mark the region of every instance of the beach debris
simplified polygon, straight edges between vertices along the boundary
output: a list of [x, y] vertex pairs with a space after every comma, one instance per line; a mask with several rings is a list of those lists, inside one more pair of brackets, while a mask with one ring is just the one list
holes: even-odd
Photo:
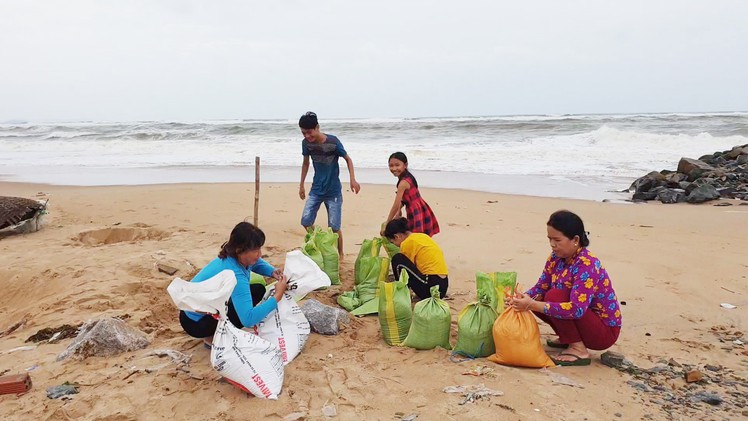
[[550, 378], [553, 383], [563, 385], [585, 389], [583, 385], [561, 374], [543, 367], [539, 372], [545, 372]]
[[478, 400], [484, 399], [489, 400], [491, 396], [504, 396], [503, 392], [485, 387], [483, 383], [476, 385], [452, 386], [447, 386], [441, 390], [445, 393], [458, 393], [464, 397], [463, 401], [458, 404], [463, 405], [467, 403], [473, 403]]
[[8, 354], [19, 351], [26, 351], [35, 349], [38, 346], [34, 345], [29, 345], [31, 346], [23, 346], [17, 347], [3, 351], [0, 352], [0, 354]]
[[501, 408], [509, 411], [513, 413], [516, 413], [516, 410], [512, 407], [508, 405], [500, 403], [496, 403], [497, 406]]
[[26, 368], [25, 371], [30, 372], [35, 370], [41, 366], [37, 364], [35, 364], [31, 366]]
[[178, 270], [178, 269], [168, 265], [161, 263], [157, 263], [156, 265], [159, 272], [166, 273], [164, 274], [170, 275], [174, 275]]
[[23, 374], [17, 374], [0, 377], [0, 395], [5, 394], [21, 394], [27, 392], [32, 386], [32, 382], [29, 373], [25, 373]]
[[31, 315], [27, 314], [19, 321], [15, 323], [0, 333], [0, 338], [1, 338], [10, 334], [23, 327], [28, 321]]
[[716, 393], [703, 391], [699, 391], [693, 396], [692, 396], [691, 400], [697, 402], [699, 401], [707, 403], [711, 405], [720, 405], [724, 400]]
[[0, 238], [10, 235], [27, 233], [38, 231], [41, 227], [41, 218], [46, 213], [47, 201], [42, 202], [35, 200], [17, 197], [4, 196], [0, 196]]
[[78, 335], [65, 351], [58, 355], [57, 362], [72, 356], [82, 359], [92, 356], [111, 356], [130, 351], [145, 348], [150, 342], [144, 333], [129, 326], [121, 319], [109, 317], [96, 320], [89, 320], [81, 327]]
[[495, 377], [494, 369], [484, 365], [478, 365], [469, 370], [462, 373], [462, 375], [481, 376], [491, 377]]
[[307, 412], [295, 412], [285, 416], [282, 421], [297, 421], [302, 420], [307, 416]]
[[719, 305], [723, 308], [728, 309], [734, 309], [738, 307], [734, 305], [729, 303], [722, 303]]
[[325, 305], [314, 299], [307, 299], [300, 307], [310, 324], [312, 331], [324, 335], [338, 335], [340, 328], [340, 323], [348, 324], [350, 320], [348, 313], [338, 308]]
[[335, 417], [337, 414], [337, 412], [335, 404], [328, 401], [326, 401], [321, 410], [323, 414], [327, 417]]
[[403, 416], [399, 419], [402, 421], [414, 421], [418, 416], [418, 414], [414, 413], [413, 413], [406, 416]]
[[45, 342], [52, 343], [64, 339], [76, 336], [83, 323], [74, 326], [72, 325], [66, 324], [53, 328], [44, 328], [39, 330], [34, 334], [25, 340], [25, 342], [35, 342], [33, 343]]
[[68, 382], [66, 382], [57, 386], [51, 386], [46, 389], [46, 393], [48, 398], [53, 399], [57, 399], [66, 396], [79, 393], [78, 386]]
[[612, 351], [605, 351], [601, 356], [601, 361], [604, 365], [621, 370], [630, 365], [632, 364], [624, 358], [622, 354]]
[[164, 357], [168, 357], [169, 361], [154, 366], [144, 367], [140, 367], [134, 366], [130, 367], [130, 373], [122, 379], [125, 380], [137, 373], [152, 373], [160, 370], [172, 364], [176, 365], [177, 370], [184, 372], [193, 378], [200, 380], [203, 377], [192, 375], [189, 369], [189, 363], [193, 355], [188, 355], [178, 351], [170, 349], [158, 349], [147, 353], [142, 359], [143, 359], [155, 356], [160, 358]]

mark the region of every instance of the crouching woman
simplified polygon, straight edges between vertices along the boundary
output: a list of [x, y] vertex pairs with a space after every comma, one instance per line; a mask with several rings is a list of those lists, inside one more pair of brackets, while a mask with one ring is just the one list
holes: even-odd
[[558, 341], [548, 341], [548, 346], [565, 349], [551, 358], [558, 365], [590, 365], [590, 350], [604, 350], [612, 346], [618, 339], [621, 328], [621, 315], [620, 306], [608, 274], [599, 260], [587, 248], [590, 243], [581, 218], [570, 211], [561, 210], [552, 214], [547, 223], [547, 234], [552, 252], [537, 283], [528, 291], [506, 300], [507, 304], [521, 311], [533, 311], [536, 316], [550, 325], [558, 337]]

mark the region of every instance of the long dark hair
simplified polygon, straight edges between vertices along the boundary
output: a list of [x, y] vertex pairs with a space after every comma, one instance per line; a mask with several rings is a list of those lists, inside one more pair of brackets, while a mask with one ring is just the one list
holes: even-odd
[[240, 222], [235, 226], [231, 232], [229, 240], [222, 245], [218, 257], [222, 259], [229, 257], [236, 258], [238, 254], [242, 253], [248, 250], [253, 250], [262, 247], [265, 241], [265, 235], [262, 230], [250, 223], [246, 222]]
[[580, 245], [583, 247], [587, 247], [590, 243], [587, 232], [585, 230], [583, 222], [579, 216], [572, 212], [567, 210], [559, 210], [550, 215], [547, 225], [564, 234], [567, 238], [572, 239], [576, 236], [579, 236]]
[[[388, 161], [393, 158], [399, 160], [407, 165], [408, 161], [407, 156], [402, 152], [396, 152], [391, 154]], [[418, 184], [415, 178], [410, 171], [406, 168], [404, 172], [399, 176], [397, 184], [406, 176], [410, 176], [413, 181], [414, 187], [418, 188]]]
[[388, 222], [385, 228], [384, 233], [385, 237], [390, 240], [394, 239], [395, 234], [401, 233], [405, 233], [409, 231], [408, 222], [406, 218], [402, 217], [391, 220]]

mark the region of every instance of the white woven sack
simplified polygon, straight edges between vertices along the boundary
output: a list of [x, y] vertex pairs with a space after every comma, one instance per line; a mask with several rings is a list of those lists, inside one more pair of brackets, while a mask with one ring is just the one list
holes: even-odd
[[[261, 338], [265, 339], [279, 347], [282, 354], [283, 363], [287, 364], [295, 358], [302, 350], [306, 342], [311, 331], [310, 325], [305, 315], [294, 299], [289, 294], [285, 294], [278, 304], [277, 309], [272, 312], [256, 326], [257, 333]], [[266, 294], [265, 299], [275, 294], [275, 290], [271, 285]]]
[[276, 399], [281, 391], [284, 379], [284, 367], [281, 350], [272, 343], [246, 331], [237, 328], [225, 317], [219, 320], [213, 340], [211, 355], [211, 362], [214, 369], [223, 377], [235, 386], [260, 398]]
[[181, 310], [214, 314], [222, 313], [226, 308], [227, 303], [232, 293], [237, 282], [234, 272], [230, 270], [225, 270], [212, 277], [202, 282], [191, 282], [183, 280], [180, 278], [175, 278], [167, 288], [169, 294], [177, 308]]
[[312, 259], [305, 255], [299, 250], [294, 250], [287, 253], [284, 268], [284, 274], [289, 281], [286, 293], [291, 296], [294, 300], [298, 301], [311, 292], [320, 288], [331, 286], [330, 278]]

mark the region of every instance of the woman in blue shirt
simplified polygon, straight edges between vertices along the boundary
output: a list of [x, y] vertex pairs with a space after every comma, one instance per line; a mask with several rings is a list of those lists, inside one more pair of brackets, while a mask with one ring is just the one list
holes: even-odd
[[[230, 235], [229, 241], [223, 244], [217, 258], [213, 259], [190, 282], [202, 282], [225, 270], [232, 270], [236, 276], [237, 283], [228, 302], [228, 318], [237, 328], [250, 327], [260, 322], [271, 312], [277, 308], [277, 303], [282, 298], [287, 286], [287, 280], [280, 269], [275, 268], [261, 258], [261, 248], [266, 240], [262, 230], [247, 222], [241, 222], [235, 226]], [[203, 339], [207, 344], [211, 344], [217, 325], [217, 320], [210, 315], [186, 311], [180, 311], [179, 319], [182, 327], [190, 336]], [[250, 284], [250, 272], [254, 272], [266, 277], [271, 277], [277, 280], [274, 295], [260, 303], [265, 293], [265, 286], [260, 284]]]

